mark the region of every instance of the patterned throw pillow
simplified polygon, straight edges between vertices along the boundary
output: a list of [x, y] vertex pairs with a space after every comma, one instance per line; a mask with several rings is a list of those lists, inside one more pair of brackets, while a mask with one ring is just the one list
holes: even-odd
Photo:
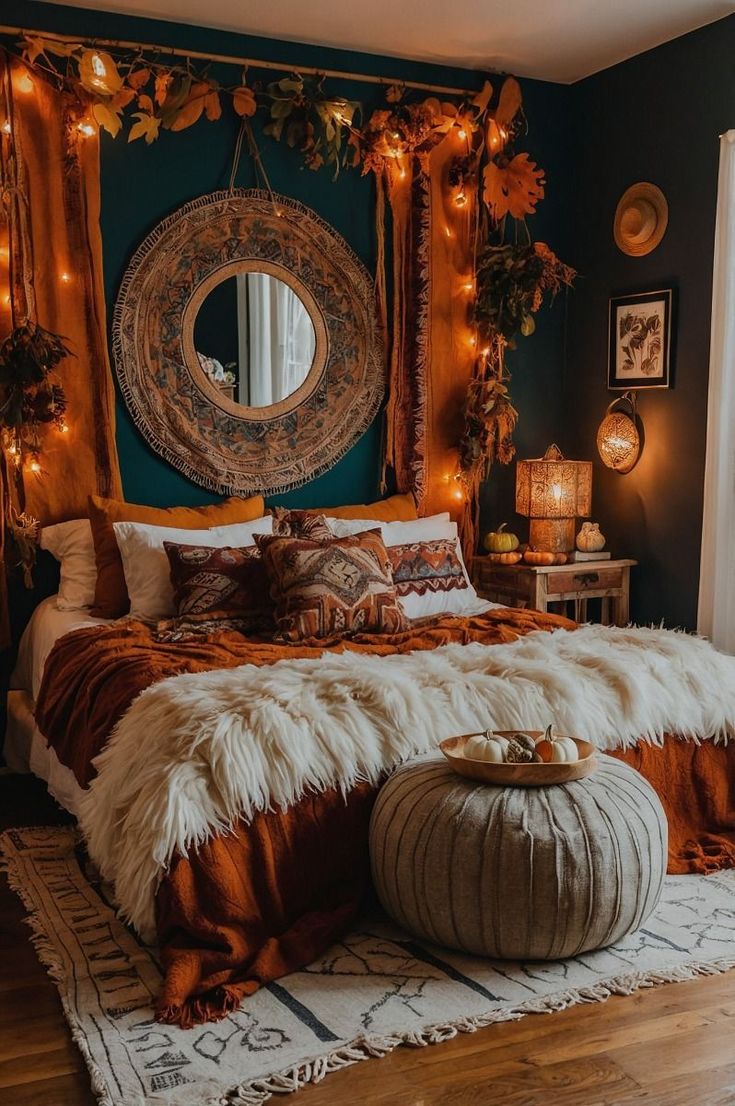
[[407, 622], [398, 602], [387, 551], [378, 530], [373, 530], [357, 535], [325, 541], [262, 535], [258, 538], [276, 607], [276, 620], [282, 638], [293, 641], [314, 637], [323, 638], [367, 632], [380, 633], [397, 633], [407, 628]]
[[170, 565], [177, 615], [199, 615], [209, 611], [261, 620], [267, 616], [272, 618], [273, 606], [269, 596], [268, 580], [260, 551], [255, 545], [242, 548], [215, 548], [164, 542], [164, 546]]
[[463, 567], [458, 557], [456, 540], [446, 539], [397, 545], [388, 549], [396, 591], [400, 597], [466, 589], [467, 585]]
[[313, 513], [303, 510], [291, 510], [278, 507], [274, 510], [272, 534], [280, 536], [305, 537], [314, 540], [331, 540], [334, 536], [323, 515]]

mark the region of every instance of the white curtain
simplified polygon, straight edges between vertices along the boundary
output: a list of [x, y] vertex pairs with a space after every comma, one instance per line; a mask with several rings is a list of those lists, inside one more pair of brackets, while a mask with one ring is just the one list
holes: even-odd
[[314, 328], [309, 315], [301, 300], [285, 282], [263, 273], [251, 273], [238, 276], [238, 297], [240, 386], [239, 401], [254, 406], [266, 406], [277, 402], [294, 392], [305, 380], [313, 360], [315, 344]]
[[698, 631], [709, 638], [718, 649], [735, 655], [735, 130], [729, 130], [721, 139], [714, 263], [704, 507], [698, 617]]

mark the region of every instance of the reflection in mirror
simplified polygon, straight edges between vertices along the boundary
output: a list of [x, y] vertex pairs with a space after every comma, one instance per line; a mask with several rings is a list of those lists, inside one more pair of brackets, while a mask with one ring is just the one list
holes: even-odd
[[249, 407], [268, 406], [288, 397], [303, 384], [313, 363], [316, 339], [313, 323], [304, 303], [290, 286], [272, 275], [261, 272], [248, 272], [227, 278], [212, 289], [202, 303], [194, 322], [194, 341], [200, 364], [210, 380], [228, 399]]

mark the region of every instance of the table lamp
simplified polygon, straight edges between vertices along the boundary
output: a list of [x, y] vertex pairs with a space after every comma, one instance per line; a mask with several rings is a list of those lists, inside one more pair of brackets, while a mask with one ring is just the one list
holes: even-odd
[[592, 462], [566, 460], [557, 446], [552, 443], [542, 458], [522, 460], [517, 463], [516, 486], [516, 511], [530, 518], [529, 543], [536, 550], [552, 552], [568, 552], [575, 547], [575, 519], [580, 516], [590, 516], [591, 506]]

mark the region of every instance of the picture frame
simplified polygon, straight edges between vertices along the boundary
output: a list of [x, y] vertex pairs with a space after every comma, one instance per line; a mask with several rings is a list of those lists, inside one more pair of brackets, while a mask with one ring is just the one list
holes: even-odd
[[646, 388], [669, 388], [671, 384], [672, 334], [674, 291], [671, 287], [648, 292], [610, 297], [609, 305], [608, 390], [624, 390]]

